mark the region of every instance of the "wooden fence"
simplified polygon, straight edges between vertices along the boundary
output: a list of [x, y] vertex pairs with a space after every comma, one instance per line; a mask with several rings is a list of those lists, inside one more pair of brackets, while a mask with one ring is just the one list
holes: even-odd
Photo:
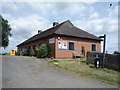
[[[120, 55], [109, 54], [105, 54], [104, 68], [105, 67], [106, 68], [115, 70], [120, 71], [120, 63], [119, 65], [120, 62], [119, 57], [120, 59]], [[89, 63], [94, 64], [94, 59], [97, 54], [100, 58], [100, 66], [104, 65], [103, 64], [103, 53], [97, 52], [89, 52], [91, 51], [87, 52], [87, 56], [86, 60], [87, 58], [86, 62], [87, 64], [91, 64]]]

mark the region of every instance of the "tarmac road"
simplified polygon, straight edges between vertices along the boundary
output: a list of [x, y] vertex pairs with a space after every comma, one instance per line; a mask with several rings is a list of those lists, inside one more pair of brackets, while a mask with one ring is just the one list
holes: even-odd
[[53, 67], [47, 63], [47, 61], [40, 59], [38, 59], [34, 57], [16, 56], [3, 56], [2, 59], [2, 88], [117, 88], [117, 86], [107, 84], [97, 81], [93, 80], [89, 80], [82, 78], [76, 76], [57, 68]]

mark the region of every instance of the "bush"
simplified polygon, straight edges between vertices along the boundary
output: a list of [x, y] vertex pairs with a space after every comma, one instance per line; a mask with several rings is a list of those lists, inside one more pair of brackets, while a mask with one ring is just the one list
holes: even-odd
[[39, 47], [36, 47], [35, 50], [35, 55], [38, 56], [39, 52]]
[[18, 50], [17, 55], [22, 56], [23, 56], [23, 52], [21, 51], [19, 51]]
[[33, 49], [31, 49], [31, 53], [33, 57], [35, 54], [35, 50]]
[[85, 55], [85, 48], [86, 47], [82, 46], [82, 54]]
[[17, 55], [21, 56], [20, 55], [20, 51], [17, 51]]
[[24, 56], [27, 56], [28, 54], [27, 48], [26, 50], [25, 48], [22, 52], [23, 57]]
[[116, 51], [114, 51], [114, 54], [119, 55], [120, 55], [120, 52]]
[[41, 44], [39, 50], [39, 56], [38, 57], [44, 58], [49, 56], [50, 52], [50, 49], [48, 44]]

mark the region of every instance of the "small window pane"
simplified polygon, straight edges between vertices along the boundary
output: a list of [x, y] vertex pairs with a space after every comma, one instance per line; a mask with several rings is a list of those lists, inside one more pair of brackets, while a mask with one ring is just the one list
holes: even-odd
[[92, 44], [92, 51], [96, 51], [96, 45], [94, 44]]
[[73, 42], [69, 42], [69, 50], [74, 50], [74, 43]]

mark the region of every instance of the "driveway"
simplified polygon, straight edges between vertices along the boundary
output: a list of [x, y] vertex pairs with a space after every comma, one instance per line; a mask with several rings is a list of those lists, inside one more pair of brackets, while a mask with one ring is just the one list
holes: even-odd
[[2, 59], [2, 87], [5, 88], [117, 88], [117, 86], [107, 84], [94, 80], [87, 79], [73, 75], [68, 72], [66, 72], [62, 70], [52, 66], [47, 63], [47, 61], [40, 59], [38, 59], [34, 57], [16, 56], [3, 56]]

